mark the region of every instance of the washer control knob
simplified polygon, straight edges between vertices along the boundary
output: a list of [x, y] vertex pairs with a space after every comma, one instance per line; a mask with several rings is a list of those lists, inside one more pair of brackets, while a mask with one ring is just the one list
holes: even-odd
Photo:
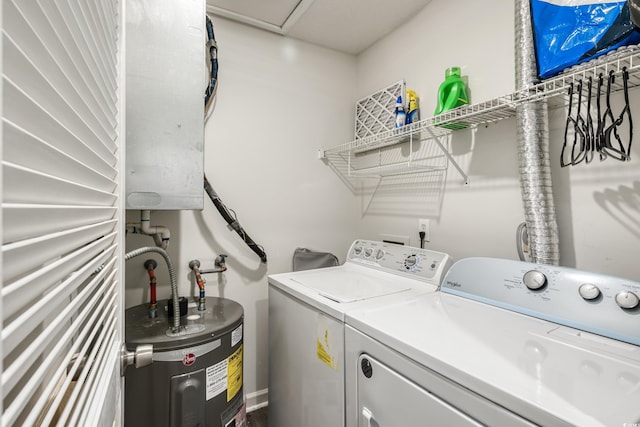
[[585, 283], [579, 287], [578, 291], [581, 297], [586, 300], [590, 301], [595, 299], [599, 297], [601, 293], [599, 288], [595, 284]]
[[354, 253], [356, 256], [360, 256], [362, 254], [363, 250], [363, 246], [358, 246], [354, 247]]
[[369, 257], [371, 257], [373, 253], [373, 249], [371, 248], [366, 248], [364, 251], [364, 256], [368, 258]]
[[407, 270], [412, 270], [416, 268], [419, 263], [420, 259], [418, 255], [413, 254], [408, 256], [407, 256], [404, 261], [404, 265]]
[[531, 270], [526, 272], [523, 277], [523, 281], [526, 287], [531, 290], [543, 290], [547, 283], [547, 279], [545, 275], [541, 272], [537, 270]]
[[376, 250], [375, 259], [379, 261], [380, 260], [384, 257], [385, 253], [385, 251], [381, 249]]
[[640, 304], [640, 298], [634, 292], [624, 290], [617, 293], [615, 297], [615, 300], [619, 307], [626, 309], [632, 309], [637, 308]]

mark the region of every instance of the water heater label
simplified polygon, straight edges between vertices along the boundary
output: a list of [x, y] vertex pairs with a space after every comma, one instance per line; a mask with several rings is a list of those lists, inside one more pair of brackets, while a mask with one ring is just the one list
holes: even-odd
[[207, 367], [206, 372], [206, 400], [210, 400], [226, 390], [227, 386], [227, 371], [228, 359], [225, 359], [214, 365]]
[[231, 346], [233, 347], [239, 342], [242, 340], [243, 329], [243, 325], [242, 324], [234, 330], [231, 335]]
[[227, 402], [231, 401], [235, 395], [239, 392], [242, 387], [243, 381], [243, 346], [241, 345], [238, 349], [227, 358], [211, 366], [207, 367], [206, 372], [206, 400], [209, 400], [217, 396], [226, 390], [227, 392]]
[[235, 395], [239, 392], [242, 387], [243, 381], [243, 347], [242, 345], [227, 359], [228, 363], [228, 379], [227, 398], [227, 402], [231, 401]]

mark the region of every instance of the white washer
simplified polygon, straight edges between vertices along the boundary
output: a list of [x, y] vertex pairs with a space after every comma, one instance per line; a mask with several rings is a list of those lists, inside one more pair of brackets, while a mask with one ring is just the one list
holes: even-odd
[[447, 273], [439, 292], [419, 296], [407, 302], [348, 313], [346, 330], [347, 386], [347, 427], [420, 425], [425, 426], [480, 425], [503, 426], [607, 426], [634, 427], [640, 425], [640, 311], [637, 298], [640, 294], [640, 283], [568, 268], [486, 258], [471, 258], [458, 261]]
[[351, 245], [345, 262], [342, 266], [273, 275], [269, 276], [269, 424], [280, 427], [341, 427], [345, 425], [345, 391], [344, 326], [345, 314], [354, 309], [369, 309], [408, 300], [422, 294], [435, 292], [451, 261], [448, 254], [376, 241], [358, 240]]

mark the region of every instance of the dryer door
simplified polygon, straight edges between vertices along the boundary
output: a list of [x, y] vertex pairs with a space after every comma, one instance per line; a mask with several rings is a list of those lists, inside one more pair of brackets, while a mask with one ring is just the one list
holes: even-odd
[[358, 427], [436, 426], [480, 426], [482, 425], [439, 398], [365, 353], [359, 357], [359, 367], [357, 381], [357, 394], [359, 417]]

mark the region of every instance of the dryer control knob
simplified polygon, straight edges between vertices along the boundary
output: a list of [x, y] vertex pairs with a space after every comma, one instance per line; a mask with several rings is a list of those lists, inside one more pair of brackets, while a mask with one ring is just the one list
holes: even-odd
[[523, 277], [523, 281], [526, 287], [531, 290], [540, 290], [544, 289], [547, 284], [547, 279], [545, 275], [541, 272], [537, 270], [531, 270], [526, 272]]
[[367, 258], [371, 257], [373, 253], [373, 249], [371, 248], [366, 248], [364, 252], [364, 256]]
[[593, 300], [599, 297], [601, 293], [599, 288], [595, 284], [585, 283], [579, 287], [578, 291], [581, 297], [586, 300]]
[[640, 298], [634, 292], [624, 290], [617, 293], [615, 297], [615, 300], [618, 306], [624, 309], [632, 309], [637, 308], [640, 304]]
[[378, 249], [375, 254], [375, 258], [377, 261], [381, 260], [384, 256], [385, 255], [385, 251], [381, 249]]
[[358, 246], [354, 247], [354, 254], [358, 256], [362, 254], [364, 248], [362, 247], [364, 246]]

